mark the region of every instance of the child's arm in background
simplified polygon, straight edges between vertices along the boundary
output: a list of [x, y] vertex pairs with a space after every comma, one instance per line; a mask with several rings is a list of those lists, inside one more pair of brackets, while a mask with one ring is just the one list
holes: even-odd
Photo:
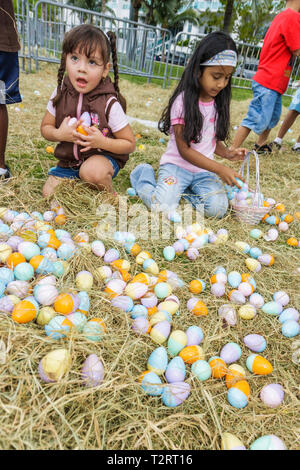
[[127, 154], [132, 153], [135, 149], [135, 138], [133, 134], [132, 129], [128, 123], [124, 128], [112, 134], [116, 137], [114, 138], [105, 137], [102, 133], [97, 127], [93, 126], [88, 128], [84, 126], [84, 130], [89, 134], [85, 136], [75, 131], [73, 132], [75, 139], [75, 143], [83, 147], [80, 152], [85, 152], [93, 148], [97, 149], [106, 150], [116, 154]]
[[75, 142], [76, 138], [74, 136], [74, 132], [78, 124], [77, 122], [72, 125], [68, 125], [70, 117], [65, 118], [58, 129], [55, 126], [55, 117], [47, 110], [41, 124], [41, 133], [44, 138], [50, 141], [55, 142], [63, 142], [61, 141], [70, 142]]
[[226, 184], [239, 186], [235, 178], [239, 178], [241, 179], [239, 174], [234, 170], [230, 168], [204, 156], [204, 155], [188, 146], [184, 140], [182, 136], [184, 126], [180, 124], [173, 125], [177, 147], [179, 152], [182, 157], [190, 163], [200, 168], [216, 173], [222, 180]]

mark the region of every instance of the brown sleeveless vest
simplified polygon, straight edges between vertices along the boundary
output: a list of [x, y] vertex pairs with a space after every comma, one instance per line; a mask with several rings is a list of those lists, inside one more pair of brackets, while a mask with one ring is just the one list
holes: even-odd
[[[84, 111], [89, 113], [93, 124], [97, 125], [104, 135], [110, 138], [114, 138], [113, 134], [108, 124], [109, 114], [112, 104], [117, 101], [115, 88], [110, 78], [106, 77], [104, 81], [99, 83], [96, 88], [83, 96], [81, 109], [77, 109], [79, 102], [79, 98], [80, 94], [75, 90], [67, 76], [65, 76], [62, 87], [62, 93], [61, 98], [56, 107], [55, 127], [58, 129], [62, 122], [67, 116], [74, 117], [80, 117]], [[58, 165], [65, 168], [78, 166], [89, 157], [93, 155], [108, 155], [114, 158], [122, 169], [129, 157], [129, 154], [115, 154], [106, 150], [96, 149], [92, 149], [86, 152], [80, 152], [81, 146], [77, 146], [70, 142], [61, 142], [56, 146], [54, 154], [58, 160]], [[108, 108], [105, 113], [106, 103], [110, 97], [115, 97], [109, 103]], [[76, 159], [76, 154], [79, 159]]]

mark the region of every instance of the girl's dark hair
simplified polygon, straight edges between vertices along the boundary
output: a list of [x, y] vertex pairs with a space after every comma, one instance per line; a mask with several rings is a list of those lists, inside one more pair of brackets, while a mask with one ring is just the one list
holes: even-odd
[[109, 31], [106, 36], [102, 30], [90, 24], [85, 24], [76, 27], [67, 32], [63, 40], [61, 60], [60, 66], [58, 71], [57, 90], [57, 94], [53, 100], [53, 104], [55, 107], [61, 98], [61, 89], [66, 67], [66, 60], [67, 54], [72, 53], [78, 48], [78, 52], [84, 54], [89, 58], [100, 48], [104, 65], [108, 63], [110, 59], [110, 54], [112, 54], [112, 59], [114, 74], [114, 86], [119, 102], [126, 113], [126, 99], [120, 94], [119, 85], [119, 79], [117, 57], [116, 38], [115, 33]]
[[[203, 117], [199, 109], [198, 103], [201, 90], [199, 79], [199, 71], [202, 75], [205, 66], [200, 65], [224, 50], [234, 50], [237, 54], [237, 49], [235, 43], [230, 36], [222, 32], [213, 32], [204, 37], [197, 46], [184, 71], [178, 85], [170, 99], [169, 103], [164, 110], [158, 125], [159, 130], [169, 135], [171, 125], [170, 116], [171, 108], [175, 100], [180, 93], [184, 92], [185, 124], [183, 130], [183, 138], [189, 147], [192, 141], [199, 143], [202, 138]], [[216, 140], [224, 141], [228, 138], [230, 122], [229, 116], [231, 93], [231, 78], [226, 87], [219, 92], [215, 98], [215, 104], [217, 115], [215, 127]]]

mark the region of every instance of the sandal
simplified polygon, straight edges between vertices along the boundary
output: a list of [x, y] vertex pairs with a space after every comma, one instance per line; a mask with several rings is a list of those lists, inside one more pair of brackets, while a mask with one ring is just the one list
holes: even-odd
[[1, 175], [0, 176], [0, 182], [8, 179], [12, 177], [12, 175], [8, 166], [6, 164], [6, 173], [5, 173]]
[[254, 146], [254, 150], [259, 154], [273, 153], [272, 152], [272, 145], [270, 144], [265, 144], [261, 146], [255, 143]]

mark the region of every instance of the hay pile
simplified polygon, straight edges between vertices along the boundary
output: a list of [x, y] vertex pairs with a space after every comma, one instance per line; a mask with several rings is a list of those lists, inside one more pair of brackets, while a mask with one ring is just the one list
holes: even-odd
[[[242, 410], [233, 409], [226, 400], [226, 388], [222, 380], [213, 379], [200, 383], [188, 373], [186, 378], [191, 385], [191, 396], [175, 410], [164, 407], [160, 398], [150, 397], [142, 393], [137, 378], [145, 368], [150, 353], [157, 347], [149, 337], [138, 337], [131, 332], [129, 315], [112, 307], [102, 290], [104, 286], [97, 278], [90, 294], [91, 302], [90, 316], [103, 317], [108, 330], [101, 343], [93, 343], [74, 331], [70, 338], [54, 342], [45, 336], [43, 329], [35, 324], [15, 325], [8, 316], [0, 316], [0, 337], [7, 346], [6, 362], [0, 365], [0, 449], [220, 449], [220, 433], [227, 431], [238, 435], [247, 447], [257, 438], [266, 434], [275, 434], [283, 439], [289, 449], [299, 449], [299, 366], [291, 361], [296, 339], [284, 338], [280, 332], [280, 324], [276, 318], [261, 313], [252, 321], [239, 320], [236, 327], [224, 328], [217, 314], [218, 307], [227, 301], [213, 297], [207, 289], [200, 297], [208, 305], [209, 315], [203, 318], [195, 317], [186, 310], [186, 302], [191, 296], [186, 288], [175, 292], [181, 301], [180, 315], [173, 318], [173, 329], [184, 329], [193, 324], [201, 326], [205, 335], [203, 346], [207, 360], [211, 355], [218, 355], [223, 345], [231, 341], [239, 343], [243, 351], [240, 364], [244, 366], [249, 352], [242, 342], [244, 336], [251, 332], [265, 335], [268, 345], [264, 354], [274, 366], [272, 376], [262, 377], [246, 373], [252, 390], [249, 406]], [[40, 136], [39, 127], [48, 99], [55, 85], [55, 67], [45, 65], [38, 74], [21, 75], [21, 89], [25, 97], [20, 112], [10, 108], [10, 130], [7, 155], [14, 177], [8, 184], [0, 186], [0, 205], [17, 210], [46, 211], [50, 204], [41, 198], [41, 189], [49, 167], [55, 163], [45, 151], [46, 143]], [[230, 237], [228, 242], [220, 247], [210, 246], [202, 250], [195, 264], [184, 257], [176, 257], [173, 262], [166, 262], [162, 256], [162, 248], [170, 242], [152, 241], [139, 241], [142, 247], [149, 251], [160, 267], [175, 271], [187, 282], [198, 277], [207, 282], [213, 269], [219, 264], [230, 270], [245, 272], [244, 257], [234, 249], [234, 241], [243, 240], [275, 255], [275, 265], [256, 274], [257, 289], [268, 301], [276, 290], [285, 290], [290, 296], [290, 305], [299, 309], [299, 275], [292, 274], [299, 264], [299, 251], [288, 246], [285, 241], [291, 236], [300, 237], [299, 222], [293, 222], [288, 233], [280, 235], [276, 242], [268, 243], [263, 240], [255, 243], [249, 238], [249, 228], [243, 226], [228, 215], [224, 220], [206, 223], [215, 231], [220, 228], [228, 229]], [[287, 152], [278, 152], [274, 156], [261, 158], [261, 186], [264, 194], [286, 204], [288, 212], [293, 214], [297, 209], [300, 176], [299, 159], [288, 147]], [[118, 202], [105, 194], [100, 194], [80, 183], [71, 182], [58, 188], [57, 199], [64, 206], [68, 219], [66, 227], [73, 235], [82, 230], [89, 232], [91, 241], [96, 239], [96, 226], [101, 218], [95, 214], [100, 203], [111, 202], [117, 206]], [[128, 114], [139, 118], [156, 120], [171, 91], [150, 85], [140, 87], [122, 79], [121, 89], [128, 101]], [[115, 189], [123, 195], [129, 184], [129, 174], [136, 164], [143, 161], [151, 162], [156, 169], [165, 146], [159, 143], [160, 132], [135, 125], [133, 130], [142, 136], [138, 142], [145, 144], [145, 151], [136, 151], [115, 181]], [[72, 368], [59, 384], [43, 385], [37, 374], [38, 363], [45, 354], [57, 347], [66, 347], [72, 353]], [[86, 389], [81, 385], [80, 372], [84, 359], [91, 353], [96, 353], [105, 365], [105, 381], [96, 389]], [[76, 273], [83, 269], [93, 272], [103, 262], [90, 253], [83, 252], [71, 259], [69, 272], [59, 281], [58, 287], [73, 287]], [[277, 409], [267, 408], [259, 398], [259, 393], [264, 384], [280, 382], [286, 392], [283, 404]], [[233, 103], [233, 125], [239, 124], [249, 103]], [[133, 258], [122, 252], [132, 264], [132, 274], [137, 269]], [[148, 107], [142, 105], [151, 95], [154, 103]], [[300, 132], [299, 122], [292, 136]], [[34, 90], [40, 90], [40, 98], [33, 94]], [[106, 243], [106, 248], [113, 246], [112, 242]], [[263, 225], [265, 232], [270, 227]]]

